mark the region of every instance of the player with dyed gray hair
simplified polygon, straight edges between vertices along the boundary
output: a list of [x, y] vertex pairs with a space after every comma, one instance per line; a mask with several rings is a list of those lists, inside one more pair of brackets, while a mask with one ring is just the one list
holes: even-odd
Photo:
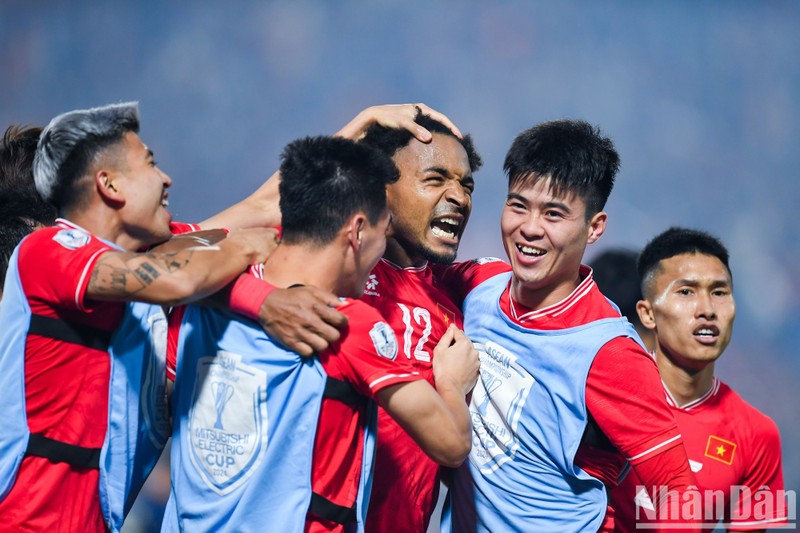
[[[42, 196], [56, 205], [60, 217], [54, 226], [35, 231], [20, 243], [10, 261], [7, 287], [0, 312], [0, 396], [7, 416], [0, 434], [0, 523], [11, 529], [106, 531], [117, 527], [102, 509], [122, 510], [131, 479], [112, 470], [138, 462], [137, 446], [109, 438], [116, 422], [131, 432], [113, 430], [115, 435], [135, 435], [138, 413], [131, 417], [128, 408], [138, 408], [138, 385], [133, 377], [146, 371], [124, 361], [148, 361], [151, 326], [164, 318], [158, 305], [131, 305], [126, 302], [172, 305], [201, 299], [227, 285], [249, 265], [264, 261], [274, 243], [274, 232], [262, 229], [235, 230], [211, 247], [208, 242], [185, 237], [183, 248], [137, 253], [191, 227], [172, 225], [167, 201], [171, 179], [155, 165], [152, 151], [140, 140], [137, 103], [125, 103], [66, 113], [53, 119], [41, 134], [33, 167], [36, 186]], [[147, 397], [155, 398], [159, 389], [153, 388]], [[158, 366], [150, 369], [157, 378]], [[155, 401], [144, 408], [159, 406]]]

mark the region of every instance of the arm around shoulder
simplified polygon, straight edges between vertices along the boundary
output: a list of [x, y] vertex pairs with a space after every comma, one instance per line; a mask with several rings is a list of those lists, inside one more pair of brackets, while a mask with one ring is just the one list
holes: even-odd
[[146, 253], [111, 251], [103, 253], [92, 268], [86, 294], [90, 299], [113, 301], [138, 301], [166, 305], [177, 305], [199, 300], [220, 289], [231, 281], [249, 265], [263, 262], [275, 246], [276, 231], [264, 229], [250, 229], [232, 232], [224, 239], [214, 244], [195, 242], [179, 250], [161, 250], [157, 247]]

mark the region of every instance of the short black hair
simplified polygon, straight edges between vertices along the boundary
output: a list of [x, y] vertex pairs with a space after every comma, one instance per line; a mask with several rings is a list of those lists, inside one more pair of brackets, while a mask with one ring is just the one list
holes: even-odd
[[41, 198], [35, 187], [32, 167], [38, 141], [43, 128], [12, 125], [6, 129], [0, 144], [0, 284], [5, 277], [10, 257], [21, 240], [38, 226], [49, 226], [55, 222], [56, 209]]
[[[360, 142], [373, 147], [392, 158], [396, 152], [409, 144], [413, 136], [410, 131], [403, 129], [388, 128], [378, 124], [373, 124], [366, 131]], [[458, 140], [465, 150], [471, 171], [475, 173], [482, 165], [482, 160], [474, 146], [472, 138], [468, 133], [461, 140], [445, 125], [427, 115], [418, 112], [415, 118], [415, 122], [432, 133], [437, 133], [453, 137]]]
[[586, 220], [602, 210], [611, 192], [620, 163], [620, 159], [610, 138], [603, 136], [599, 129], [582, 120], [569, 120], [565, 119], [543, 123], [522, 132], [514, 140], [505, 158], [504, 169], [509, 179], [509, 189], [520, 184], [534, 184], [541, 180], [549, 179], [554, 193], [558, 195], [575, 194], [586, 203]]
[[32, 170], [37, 144], [43, 128], [36, 126], [31, 127], [14, 124], [7, 128], [0, 142], [0, 191], [21, 191], [36, 193]]
[[22, 239], [39, 226], [48, 226], [53, 224], [55, 220], [55, 211], [53, 207], [43, 201], [33, 189], [17, 191], [9, 190], [0, 190], [0, 284], [2, 284], [8, 267], [8, 263], [13, 251]]
[[307, 242], [327, 244], [334, 238], [349, 218], [359, 212], [364, 212], [371, 224], [376, 224], [386, 207], [386, 185], [395, 182], [399, 176], [398, 170], [389, 157], [370, 147], [342, 138], [320, 136], [309, 137], [292, 142], [283, 151], [280, 172], [281, 178], [279, 187], [282, 222], [282, 240], [288, 244]]
[[726, 268], [732, 280], [732, 275], [729, 265], [729, 252], [720, 239], [704, 231], [680, 227], [671, 227], [653, 238], [643, 249], [637, 261], [637, 266], [642, 292], [647, 292], [646, 286], [653, 277], [659, 266], [660, 262], [675, 256], [685, 254], [701, 254], [716, 257]]
[[593, 278], [601, 292], [618, 306], [622, 315], [626, 317], [634, 324], [641, 323], [636, 309], [637, 302], [642, 299], [641, 289], [637, 272], [637, 261], [638, 255], [636, 251], [629, 249], [616, 248], [606, 250], [595, 258], [590, 265], [593, 270]]

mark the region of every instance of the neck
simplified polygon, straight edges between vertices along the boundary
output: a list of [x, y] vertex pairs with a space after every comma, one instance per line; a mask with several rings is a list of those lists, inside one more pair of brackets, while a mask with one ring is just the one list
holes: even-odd
[[679, 407], [683, 406], [703, 396], [712, 388], [714, 380], [714, 363], [710, 362], [701, 368], [697, 369], [681, 366], [661, 350], [657, 348], [656, 359], [659, 372], [663, 382]]
[[88, 231], [93, 235], [106, 241], [114, 244], [127, 251], [137, 251], [157, 243], [146, 242], [131, 235], [125, 232], [118, 218], [109, 213], [103, 208], [95, 209], [89, 208], [78, 212], [61, 214], [60, 216]]
[[309, 285], [339, 295], [347, 296], [340, 293], [341, 279], [343, 279], [341, 250], [331, 246], [320, 246], [305, 244], [285, 244], [281, 243], [275, 250], [264, 265], [264, 278], [271, 284], [280, 288], [286, 288], [296, 284]]
[[427, 259], [414, 250], [404, 247], [399, 241], [394, 238], [388, 238], [386, 248], [383, 257], [394, 264], [402, 268], [423, 267], [427, 263]]

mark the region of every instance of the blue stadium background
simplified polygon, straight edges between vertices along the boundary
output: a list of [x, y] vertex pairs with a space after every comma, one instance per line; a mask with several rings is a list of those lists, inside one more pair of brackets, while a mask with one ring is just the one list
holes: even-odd
[[[615, 140], [624, 164], [607, 209], [611, 217], [606, 235], [589, 250], [589, 259], [611, 245], [639, 247], [660, 230], [675, 224], [704, 228], [722, 237], [731, 249], [739, 311], [733, 341], [717, 373], [780, 426], [787, 488], [800, 489], [800, 424], [798, 420], [800, 250], [797, 227], [797, 204], [800, 199], [800, 61], [800, 3], [788, 1], [668, 2], [618, 2], [322, 1], [71, 2], [6, 0], [0, 4], [0, 123], [43, 124], [60, 111], [138, 99], [143, 117], [142, 136], [154, 150], [160, 166], [176, 180], [169, 199], [177, 220], [197, 221], [229, 205], [256, 188], [276, 167], [281, 147], [299, 136], [334, 132], [365, 106], [380, 103], [422, 101], [447, 114], [473, 136], [486, 164], [478, 174], [475, 209], [459, 256], [503, 255], [497, 222], [505, 192], [502, 159], [513, 137], [523, 129], [546, 119], [573, 117], [596, 123]], [[127, 531], [147, 530], [148, 505], [142, 505]]]

